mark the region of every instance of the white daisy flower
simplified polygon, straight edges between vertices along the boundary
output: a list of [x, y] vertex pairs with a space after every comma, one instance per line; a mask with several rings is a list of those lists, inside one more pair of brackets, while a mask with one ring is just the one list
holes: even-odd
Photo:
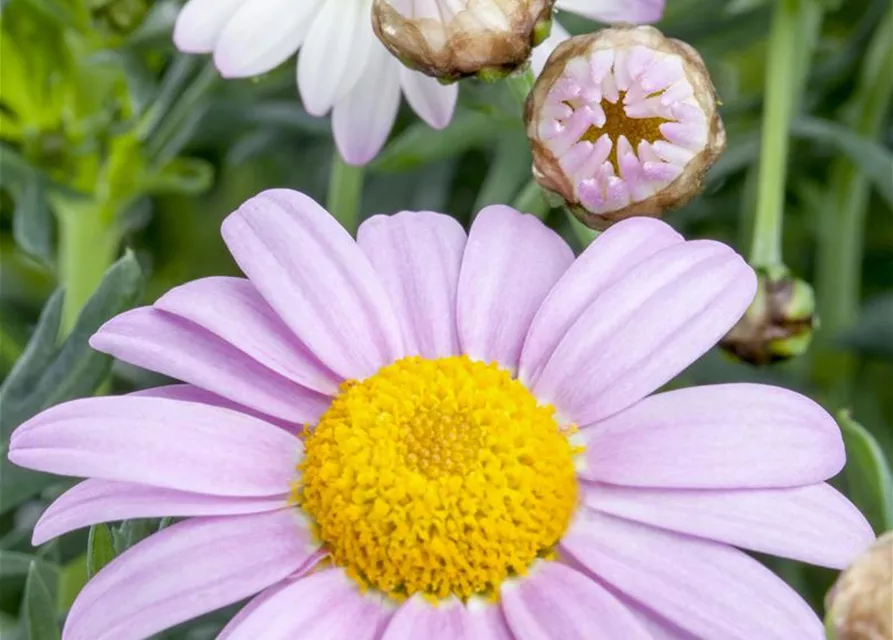
[[377, 41], [371, 26], [371, 0], [188, 0], [178, 17], [174, 32], [174, 42], [181, 51], [193, 53], [213, 53], [215, 64], [225, 78], [251, 77], [269, 71], [299, 52], [297, 68], [297, 84], [305, 108], [311, 115], [322, 116], [331, 111], [334, 140], [343, 158], [350, 164], [366, 164], [381, 150], [393, 126], [402, 93], [417, 114], [432, 127], [442, 129], [448, 125], [453, 115], [458, 92], [458, 85], [444, 86], [434, 79], [404, 67]]

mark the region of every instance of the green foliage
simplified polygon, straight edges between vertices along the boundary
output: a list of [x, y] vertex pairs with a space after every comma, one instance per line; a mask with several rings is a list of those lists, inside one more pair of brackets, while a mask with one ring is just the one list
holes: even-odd
[[870, 521], [878, 534], [893, 529], [893, 475], [888, 461], [879, 445], [870, 432], [852, 418], [848, 411], [841, 411], [838, 415], [838, 420], [842, 428], [849, 462], [846, 469], [845, 476], [849, 495]]

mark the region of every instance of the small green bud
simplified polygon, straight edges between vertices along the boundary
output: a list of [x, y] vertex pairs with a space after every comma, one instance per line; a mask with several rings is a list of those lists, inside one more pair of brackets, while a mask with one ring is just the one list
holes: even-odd
[[852, 564], [840, 577], [826, 597], [826, 627], [830, 640], [890, 640], [893, 636], [893, 532], [887, 532]]
[[758, 269], [759, 286], [755, 299], [745, 314], [720, 343], [721, 347], [742, 361], [758, 366], [786, 360], [803, 354], [809, 346], [816, 322], [814, 293], [812, 287], [806, 282], [790, 275], [786, 268], [772, 269]]
[[552, 23], [551, 17], [548, 17], [537, 22], [534, 27], [532, 37], [532, 45], [535, 47], [541, 44], [551, 35]]

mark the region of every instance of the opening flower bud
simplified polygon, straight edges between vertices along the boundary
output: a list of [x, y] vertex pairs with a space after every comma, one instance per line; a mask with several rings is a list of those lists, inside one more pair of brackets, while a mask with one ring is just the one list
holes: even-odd
[[527, 133], [533, 148], [535, 178], [543, 188], [558, 193], [583, 224], [602, 230], [618, 220], [635, 215], [660, 216], [665, 210], [682, 205], [700, 191], [704, 175], [725, 147], [725, 132], [717, 110], [717, 98], [710, 76], [699, 54], [687, 44], [667, 38], [652, 26], [609, 28], [565, 41], [552, 53], [527, 100], [525, 114]]
[[815, 319], [815, 302], [813, 288], [805, 281], [792, 277], [785, 268], [769, 270], [758, 269], [759, 286], [754, 300], [745, 314], [720, 343], [721, 347], [742, 361], [755, 365], [765, 365], [795, 357], [805, 352], [811, 342]]
[[833, 640], [886, 640], [893, 637], [893, 531], [884, 535], [843, 573], [828, 595], [826, 602], [828, 613], [827, 627], [829, 637]]
[[372, 18], [374, 31], [383, 44], [406, 66], [446, 81], [477, 75], [485, 80], [503, 77], [526, 62], [533, 48], [550, 34], [553, 0], [374, 0]]

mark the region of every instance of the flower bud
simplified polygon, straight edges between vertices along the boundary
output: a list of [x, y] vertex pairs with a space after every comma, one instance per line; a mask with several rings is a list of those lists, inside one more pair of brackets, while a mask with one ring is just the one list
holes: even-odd
[[725, 147], [725, 132], [717, 110], [715, 90], [703, 61], [695, 50], [683, 42], [666, 38], [655, 27], [620, 26], [563, 41], [550, 56], [526, 103], [525, 121], [534, 156], [533, 175], [542, 187], [559, 194], [578, 218], [589, 227], [601, 230], [622, 219], [638, 215], [659, 217], [666, 210], [684, 204], [700, 191], [705, 173]]
[[785, 268], [769, 270], [758, 269], [758, 290], [754, 300], [745, 314], [720, 343], [721, 347], [743, 361], [755, 365], [764, 365], [798, 356], [805, 352], [811, 342], [815, 319], [815, 302], [813, 288], [805, 281], [792, 277]]
[[826, 626], [831, 640], [890, 640], [893, 636], [893, 532], [887, 532], [843, 573], [826, 598], [826, 607], [828, 611]]
[[444, 81], [452, 81], [475, 75], [484, 79], [495, 79], [507, 75], [525, 63], [534, 47], [548, 37], [551, 26], [552, 6], [556, 0], [374, 0], [372, 22], [375, 33], [392, 54], [407, 66]]

